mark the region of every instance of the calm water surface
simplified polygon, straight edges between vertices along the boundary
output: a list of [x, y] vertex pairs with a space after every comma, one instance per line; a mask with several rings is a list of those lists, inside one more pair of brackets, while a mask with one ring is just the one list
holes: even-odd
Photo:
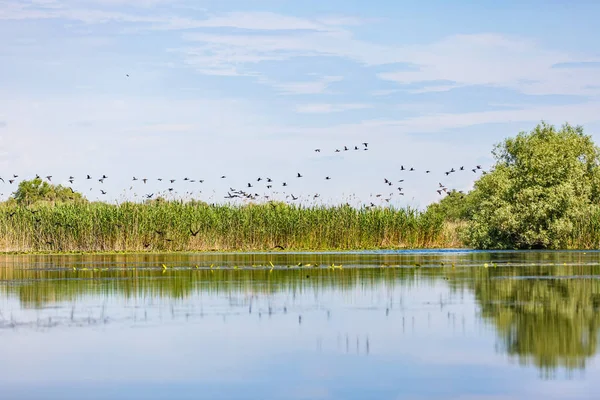
[[600, 399], [598, 348], [600, 315], [600, 252], [495, 252], [439, 251], [435, 252], [393, 252], [72, 256], [0, 256], [0, 399], [533, 399]]

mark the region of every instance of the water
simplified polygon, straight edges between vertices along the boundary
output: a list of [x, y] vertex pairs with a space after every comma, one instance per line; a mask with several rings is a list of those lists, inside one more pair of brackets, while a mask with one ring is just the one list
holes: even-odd
[[[412, 252], [384, 252], [256, 254], [61, 256], [0, 256], [0, 399], [475, 399], [594, 399], [600, 396], [597, 344], [600, 325], [600, 252], [512, 252], [420, 251]], [[320, 264], [319, 269], [296, 264]]]

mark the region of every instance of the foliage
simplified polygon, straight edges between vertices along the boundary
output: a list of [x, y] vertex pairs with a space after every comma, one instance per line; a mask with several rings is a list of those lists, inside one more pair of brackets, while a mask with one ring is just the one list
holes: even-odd
[[17, 203], [21, 205], [29, 205], [41, 202], [78, 202], [85, 201], [81, 194], [61, 185], [53, 185], [38, 178], [31, 180], [25, 180], [20, 183], [17, 190], [13, 196]]
[[0, 251], [165, 251], [232, 250], [268, 250], [280, 246], [286, 249], [318, 250], [333, 249], [345, 250], [352, 249], [436, 247], [451, 247], [457, 244], [452, 232], [445, 230], [443, 218], [412, 209], [376, 208], [353, 208], [349, 206], [298, 206], [276, 203], [241, 205], [210, 205], [203, 202], [155, 201], [146, 203], [124, 203], [116, 205], [98, 202], [90, 203], [77, 202], [48, 204], [39, 203], [31, 207], [15, 204], [0, 204]]
[[575, 227], [588, 216], [599, 199], [600, 182], [599, 153], [590, 136], [584, 134], [582, 128], [565, 125], [559, 130], [553, 126], [542, 123], [529, 133], [522, 132], [515, 138], [510, 138], [497, 145], [493, 153], [496, 159], [496, 164], [492, 171], [480, 178], [471, 194], [474, 207], [468, 230], [468, 243], [477, 248], [566, 248], [571, 243]]
[[466, 194], [455, 190], [452, 190], [440, 201], [436, 203], [432, 203], [427, 209], [427, 213], [439, 215], [445, 220], [453, 222], [470, 220], [475, 210], [476, 205], [474, 201], [475, 196], [470, 193]]

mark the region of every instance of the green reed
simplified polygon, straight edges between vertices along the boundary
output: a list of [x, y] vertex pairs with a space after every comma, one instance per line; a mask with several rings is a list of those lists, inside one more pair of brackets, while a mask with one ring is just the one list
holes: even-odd
[[455, 228], [449, 228], [442, 218], [410, 208], [355, 208], [348, 206], [298, 206], [276, 203], [241, 205], [213, 205], [197, 202], [163, 202], [140, 203], [128, 202], [116, 205], [103, 203], [73, 203], [39, 204], [28, 207], [8, 203], [0, 204], [0, 252], [72, 251], [192, 251], [229, 250], [267, 250], [280, 246], [286, 249], [303, 250], [453, 247], [459, 245]]

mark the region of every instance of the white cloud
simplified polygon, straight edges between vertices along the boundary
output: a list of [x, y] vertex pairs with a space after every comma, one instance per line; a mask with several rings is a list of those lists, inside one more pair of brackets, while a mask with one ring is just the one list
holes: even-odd
[[384, 137], [393, 137], [400, 134], [425, 133], [434, 133], [452, 129], [464, 128], [477, 125], [522, 122], [530, 122], [534, 124], [542, 120], [558, 125], [568, 122], [582, 125], [600, 121], [598, 110], [600, 106], [599, 101], [579, 104], [552, 106], [531, 106], [526, 108], [491, 111], [460, 113], [438, 113], [424, 114], [419, 116], [395, 120], [366, 120], [358, 123], [316, 128], [289, 128], [289, 133], [296, 133], [308, 136], [315, 136], [319, 137], [325, 135], [352, 138], [363, 138], [366, 134]]
[[[432, 81], [441, 80], [453, 82], [453, 84], [438, 86], [434, 90], [447, 90], [464, 85], [486, 85], [511, 88], [527, 94], [541, 95], [546, 94], [562, 94], [585, 95], [600, 94], [598, 88], [590, 88], [589, 83], [600, 81], [600, 71], [592, 69], [582, 70], [574, 70], [570, 68], [553, 68], [553, 64], [579, 61], [583, 61], [579, 56], [543, 49], [535, 41], [495, 34], [477, 34], [475, 35], [455, 35], [426, 46], [412, 46], [402, 50], [419, 68], [415, 70], [381, 73], [380, 78], [407, 85], [412, 84], [426, 84]], [[419, 91], [431, 91], [432, 87], [425, 87]], [[588, 58], [584, 61], [590, 61], [594, 58]]]
[[371, 108], [374, 106], [367, 104], [352, 103], [344, 104], [313, 103], [315, 104], [308, 104], [298, 105], [296, 108], [296, 112], [301, 113], [331, 113]]
[[282, 93], [287, 94], [294, 94], [298, 95], [303, 94], [318, 94], [327, 93], [329, 86], [333, 83], [342, 81], [344, 77], [338, 76], [326, 76], [317, 80], [307, 81], [285, 82], [274, 82], [267, 79], [261, 80], [261, 83], [269, 85], [277, 89]]
[[[409, 88], [412, 93], [443, 91], [467, 85], [485, 85], [510, 88], [528, 94], [540, 95], [547, 94], [599, 95], [600, 69], [594, 68], [552, 68], [557, 64], [600, 61], [600, 57], [583, 54], [573, 54], [546, 49], [532, 39], [490, 33], [453, 35], [427, 45], [385, 45], [364, 41], [355, 37], [349, 28], [364, 21], [351, 17], [340, 16], [315, 18], [303, 18], [263, 11], [231, 12], [195, 18], [175, 12], [181, 9], [174, 8], [170, 13], [125, 12], [113, 6], [122, 4], [121, 0], [91, 0], [77, 6], [63, 1], [28, 3], [3, 3], [0, 7], [0, 19], [31, 19], [60, 18], [92, 24], [111, 22], [137, 25], [139, 29], [170, 30], [203, 30], [199, 32], [183, 34], [183, 40], [191, 44], [180, 48], [187, 62], [200, 72], [211, 75], [256, 75], [250, 68], [260, 62], [291, 60], [292, 58], [326, 56], [342, 58], [368, 66], [398, 63], [409, 63], [418, 67], [410, 70], [380, 73], [379, 78], [405, 85], [423, 85], [423, 88]], [[247, 31], [234, 34], [205, 32], [214, 28], [230, 28]], [[144, 0], [141, 5], [149, 6], [159, 4], [159, 0]], [[433, 86], [426, 84], [433, 81], [446, 81], [451, 83]]]

